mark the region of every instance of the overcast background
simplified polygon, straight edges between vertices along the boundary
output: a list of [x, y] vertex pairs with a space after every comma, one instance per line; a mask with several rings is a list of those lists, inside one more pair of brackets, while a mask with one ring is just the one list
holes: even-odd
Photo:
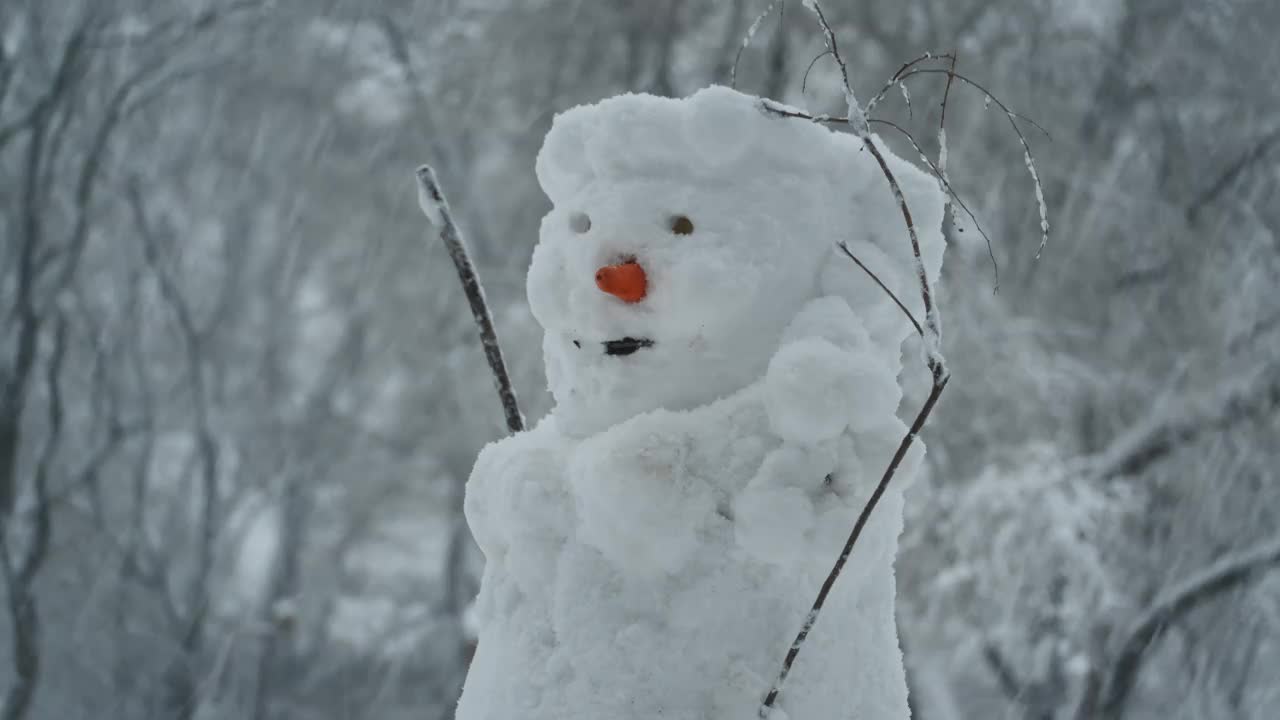
[[[483, 562], [459, 516], [461, 486], [479, 448], [505, 428], [453, 267], [415, 205], [412, 172], [420, 161], [436, 165], [483, 276], [526, 414], [547, 411], [537, 328], [525, 307], [524, 274], [546, 203], [533, 176], [533, 159], [555, 111], [628, 90], [679, 96], [725, 78], [741, 37], [765, 0], [4, 0], [0, 19], [0, 558], [0, 720], [450, 718], [471, 642], [464, 619]], [[952, 181], [988, 231], [1000, 278], [976, 229], [951, 226], [940, 301], [953, 379], [927, 431], [928, 473], [912, 490], [899, 572], [899, 617], [916, 718], [1273, 718], [1280, 701], [1280, 298], [1280, 4], [1270, 0], [826, 0], [861, 98], [924, 50], [959, 51], [959, 69], [1047, 129], [1053, 141], [1028, 126], [1054, 232], [1038, 262], [1039, 219], [1021, 148], [1002, 113], [971, 88], [953, 87], [947, 117]], [[820, 112], [841, 109], [834, 66], [819, 60], [802, 92], [802, 75], [823, 44], [810, 16], [794, 1], [765, 21], [739, 68], [739, 87]], [[896, 90], [876, 112], [914, 129], [932, 155], [943, 76], [914, 78], [911, 118]], [[907, 413], [927, 391], [927, 373], [911, 366]]]

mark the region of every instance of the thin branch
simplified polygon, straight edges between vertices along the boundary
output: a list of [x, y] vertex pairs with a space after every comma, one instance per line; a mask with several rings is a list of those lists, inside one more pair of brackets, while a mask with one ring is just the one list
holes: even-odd
[[18, 582], [25, 587], [30, 587], [45, 558], [49, 545], [52, 527], [52, 516], [49, 492], [49, 480], [50, 470], [60, 448], [65, 417], [61, 380], [60, 376], [65, 362], [68, 324], [62, 313], [57, 313], [55, 323], [53, 345], [45, 372], [48, 412], [48, 435], [33, 474], [34, 507], [34, 529], [18, 571]]
[[12, 87], [12, 81], [15, 73], [16, 65], [6, 50], [3, 42], [0, 42], [0, 113], [3, 113], [5, 102], [7, 100], [9, 91]]
[[32, 701], [40, 668], [38, 641], [40, 626], [34, 597], [27, 587], [20, 585], [10, 557], [10, 549], [4, 535], [0, 533], [0, 567], [5, 581], [10, 623], [15, 629], [11, 639], [14, 664], [14, 679], [0, 704], [0, 720], [19, 720], [24, 717]]
[[52, 515], [48, 495], [48, 481], [49, 469], [59, 448], [64, 422], [64, 410], [60, 380], [65, 358], [67, 325], [66, 319], [60, 312], [56, 319], [54, 341], [45, 376], [47, 386], [49, 435], [38, 460], [33, 479], [35, 511], [34, 525], [20, 561], [14, 566], [7, 537], [7, 522], [0, 524], [0, 548], [9, 607], [14, 677], [0, 705], [0, 717], [4, 720], [18, 720], [25, 717], [30, 708], [43, 665], [40, 646], [42, 626], [33, 583], [47, 556], [52, 528]]
[[[140, 427], [113, 424], [107, 431], [107, 436], [102, 446], [95, 449], [83, 467], [73, 475], [72, 479], [49, 491], [47, 497], [47, 503], [51, 509], [66, 503], [79, 491], [89, 487], [96, 482], [99, 468], [109, 460], [123, 446], [125, 442], [139, 433]], [[23, 519], [34, 515], [38, 510], [37, 506], [25, 509]]]
[[42, 319], [36, 308], [35, 298], [37, 254], [44, 240], [44, 215], [41, 211], [38, 182], [45, 159], [45, 145], [48, 127], [43, 121], [33, 125], [23, 163], [23, 179], [21, 195], [21, 215], [13, 313], [16, 317], [16, 339], [9, 366], [6, 370], [0, 400], [0, 536], [5, 535], [18, 495], [19, 450], [22, 430], [22, 420], [38, 353]]
[[487, 360], [494, 377], [495, 386], [503, 408], [508, 430], [513, 433], [522, 431], [525, 425], [505, 363], [496, 331], [483, 289], [460, 232], [455, 223], [446, 198], [443, 194], [434, 171], [429, 165], [421, 165], [416, 172], [421, 207], [428, 220], [439, 229], [439, 236], [451, 257], [468, 300]]
[[863, 139], [864, 144], [875, 158], [888, 182], [902, 214], [907, 228], [925, 312], [925, 329], [924, 340], [930, 368], [936, 379], [939, 373], [946, 375], [945, 363], [940, 354], [940, 322], [934, 302], [919, 244], [918, 234], [911, 214], [900, 186], [879, 149], [869, 135]]
[[740, 49], [734, 56], [734, 60], [730, 60], [730, 53], [734, 45], [738, 44], [736, 40], [737, 30], [745, 8], [745, 0], [732, 0], [724, 27], [724, 32], [718, 48], [714, 53], [715, 65], [712, 75], [718, 81], [729, 76], [740, 53]]
[[954, 51], [949, 54], [950, 62], [947, 81], [944, 90], [943, 98], [941, 102], [941, 113], [939, 125], [940, 132], [945, 130], [945, 122], [950, 90], [955, 76], [955, 68], [957, 64], [957, 53]]
[[[996, 258], [991, 240], [975, 216], [952, 187], [948, 173], [949, 148], [945, 122], [949, 101], [949, 95], [955, 75], [955, 69], [958, 62], [958, 51], [954, 50], [949, 54], [950, 59], [949, 72], [942, 99], [938, 133], [938, 160], [934, 168], [935, 174], [948, 193], [948, 203], [952, 224], [958, 233], [963, 233], [964, 229], [959, 220], [956, 210], [957, 205], [966, 213], [984, 239], [993, 270], [993, 294], [998, 294], [1000, 286], [999, 264]], [[910, 134], [904, 133], [916, 148], [921, 157], [932, 167], [931, 163]]]
[[162, 296], [174, 314], [185, 349], [194, 423], [195, 452], [200, 462], [200, 513], [196, 528], [196, 569], [187, 587], [186, 609], [187, 623], [180, 644], [189, 655], [194, 653], [201, 643], [210, 598], [208, 590], [214, 559], [214, 546], [218, 535], [219, 499], [218, 493], [219, 455], [217, 440], [210, 425], [207, 393], [203, 368], [203, 344], [189, 306], [177, 283], [161, 266], [158, 239], [148, 220], [137, 178], [131, 178], [126, 187], [129, 203], [143, 248], [144, 259], [156, 278]]
[[737, 69], [743, 52], [747, 49], [765, 18], [772, 13], [774, 7], [778, 2], [778, 0], [771, 0], [768, 6], [753, 21], [744, 35], [736, 54], [730, 70], [730, 88], [736, 88]]
[[51, 110], [66, 94], [76, 80], [77, 71], [83, 67], [82, 58], [85, 53], [89, 30], [89, 17], [84, 17], [68, 38], [48, 89], [20, 118], [0, 129], [0, 149], [17, 135], [37, 123], [43, 122]]
[[[1008, 116], [1016, 120], [1026, 122], [1044, 136], [1047, 140], [1052, 141], [1052, 134], [1032, 118], [1010, 109], [985, 87], [965, 75], [951, 69], [933, 68], [916, 68], [895, 79], [899, 81], [904, 81], [918, 75], [948, 75], [948, 84], [954, 79], [961, 81], [984, 93], [984, 98], [995, 104]], [[908, 64], [913, 65], [927, 59], [937, 60], [950, 58], [954, 55], [950, 53], [934, 55], [927, 53]], [[889, 83], [872, 99], [877, 104], [892, 87], [894, 83]]]
[[954, 59], [954, 53], [940, 53], [926, 52], [916, 58], [905, 63], [889, 78], [879, 92], [868, 102], [866, 110], [868, 114], [884, 99], [889, 91], [902, 80], [904, 73], [922, 63], [947, 59]]
[[1032, 120], [1014, 112], [982, 85], [963, 75], [950, 70], [926, 68], [915, 68], [904, 74], [900, 80], [904, 81], [914, 76], [940, 74], [947, 75], [949, 85], [953, 79], [966, 83], [982, 92], [1004, 112], [1024, 151], [1024, 163], [1032, 179], [1039, 212], [1042, 236], [1034, 258], [1039, 259], [1048, 242], [1050, 225], [1048, 219], [1047, 207], [1042, 186], [1029, 143], [1018, 125], [1017, 120], [1024, 120], [1032, 125], [1046, 136], [1050, 137], [1047, 131]]
[[881, 281], [879, 277], [857, 258], [850, 250], [845, 241], [838, 242], [838, 247], [882, 289], [888, 295], [904, 314], [911, 323], [918, 335], [923, 338], [923, 330], [919, 323], [911, 312], [887, 286]]
[[[951, 185], [945, 169], [945, 153], [940, 156], [940, 161], [936, 164], [929, 159], [911, 133], [899, 125], [891, 121], [873, 118], [868, 123], [886, 126], [899, 132], [905, 137], [929, 168], [934, 176], [941, 184], [949, 199], [963, 210], [984, 240], [993, 266], [994, 288], [998, 291], [1000, 282], [999, 275], [999, 267], [995, 256], [991, 239], [975, 215]], [[945, 143], [941, 146], [945, 149]]]
[[807, 79], [812, 70], [816, 65], [817, 62], [823, 58], [832, 54], [831, 50], [828, 49], [814, 57], [807, 67], [802, 79], [801, 92], [804, 93], [807, 86]]
[[66, 287], [74, 275], [88, 243], [90, 215], [98, 177], [104, 163], [112, 135], [119, 124], [126, 116], [126, 105], [135, 89], [141, 85], [154, 70], [155, 66], [145, 66], [120, 84], [113, 92], [106, 106], [103, 117], [95, 130], [80, 168], [74, 192], [74, 219], [66, 246], [68, 256], [61, 268], [53, 287], [58, 288]]

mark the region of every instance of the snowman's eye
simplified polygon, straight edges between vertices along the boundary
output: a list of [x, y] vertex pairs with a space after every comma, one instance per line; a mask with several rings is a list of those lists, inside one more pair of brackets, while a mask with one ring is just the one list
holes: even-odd
[[694, 230], [694, 226], [691, 220], [686, 215], [676, 215], [669, 218], [669, 228], [674, 234], [683, 235], [688, 235], [692, 234]]
[[572, 231], [576, 233], [581, 234], [588, 232], [591, 227], [591, 222], [589, 216], [584, 213], [578, 212], [571, 214], [569, 221], [569, 226]]

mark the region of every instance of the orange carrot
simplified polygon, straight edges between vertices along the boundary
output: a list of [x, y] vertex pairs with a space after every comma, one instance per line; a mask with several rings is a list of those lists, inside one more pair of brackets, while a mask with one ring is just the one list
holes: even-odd
[[611, 294], [628, 303], [637, 303], [645, 297], [647, 290], [647, 277], [642, 267], [637, 262], [630, 262], [602, 267], [596, 272], [596, 284], [604, 292]]

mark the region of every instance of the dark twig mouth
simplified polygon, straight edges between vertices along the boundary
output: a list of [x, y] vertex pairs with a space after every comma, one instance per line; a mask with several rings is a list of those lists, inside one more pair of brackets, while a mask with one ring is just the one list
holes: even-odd
[[622, 356], [629, 355], [642, 348], [651, 347], [654, 343], [649, 339], [625, 337], [621, 339], [608, 341], [604, 342], [605, 354], [610, 355]]

